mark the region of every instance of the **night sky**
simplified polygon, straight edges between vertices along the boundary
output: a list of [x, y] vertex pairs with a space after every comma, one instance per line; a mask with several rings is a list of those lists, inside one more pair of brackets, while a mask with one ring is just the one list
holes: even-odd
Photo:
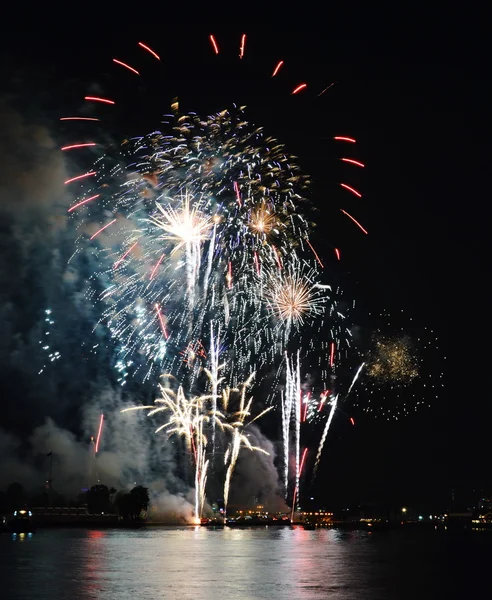
[[[352, 2], [349, 9], [291, 16], [258, 14], [254, 19], [208, 7], [209, 14], [202, 23], [194, 11], [127, 10], [91, 9], [88, 4], [51, 14], [30, 14], [2, 26], [4, 98], [32, 121], [48, 128], [55, 139], [64, 141], [57, 118], [69, 113], [91, 83], [105, 81], [112, 56], [131, 57], [140, 38], [159, 50], [169, 72], [169, 81], [149, 81], [141, 96], [146, 99], [157, 90], [147, 109], [127, 122], [130, 133], [151, 127], [155, 115], [166, 111], [172, 98], [178, 94], [185, 110], [221, 110], [224, 102], [236, 101], [249, 105], [254, 121], [265, 126], [286, 143], [314, 182], [313, 200], [318, 210], [315, 238], [318, 251], [333, 268], [346, 293], [357, 300], [360, 315], [385, 310], [412, 315], [419, 324], [436, 330], [440, 348], [431, 356], [437, 371], [445, 371], [445, 387], [431, 408], [396, 424], [362, 418], [355, 428], [337, 422], [313, 494], [352, 504], [361, 501], [447, 503], [454, 488], [490, 489], [489, 402], [488, 398], [486, 285], [485, 250], [488, 187], [485, 180], [490, 156], [489, 118], [490, 80], [485, 47], [485, 20], [478, 14], [454, 14], [394, 8], [358, 10]], [[339, 151], [331, 140], [333, 135], [351, 135], [358, 140], [355, 156], [368, 165], [362, 172], [344, 171], [334, 159]], [[225, 55], [233, 56], [242, 33], [248, 34], [244, 64], [212, 55], [207, 36], [214, 32]], [[290, 66], [285, 88], [272, 90], [269, 74], [279, 58]], [[337, 82], [323, 97], [288, 95], [295, 84], [304, 81], [317, 90]], [[345, 205], [370, 231], [366, 237], [336, 213]], [[363, 192], [363, 199], [356, 203], [337, 184], [345, 179]], [[342, 248], [342, 263], [336, 264], [333, 246]], [[230, 73], [240, 67], [245, 77]], [[4, 413], [7, 426], [11, 408]]]

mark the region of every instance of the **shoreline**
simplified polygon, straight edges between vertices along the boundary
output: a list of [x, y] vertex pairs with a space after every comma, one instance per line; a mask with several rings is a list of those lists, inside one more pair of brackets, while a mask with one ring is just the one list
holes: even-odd
[[[107, 520], [76, 520], [78, 521], [55, 522], [35, 522], [36, 530], [49, 529], [131, 529], [129, 530], [160, 528], [191, 528], [202, 527], [206, 529], [239, 529], [294, 528], [302, 528], [308, 530], [326, 530], [380, 532], [403, 531], [447, 531], [451, 532], [482, 531], [492, 531], [492, 525], [467, 528], [459, 528], [430, 525], [426, 523], [375, 523], [371, 524], [363, 523], [346, 523], [342, 522], [326, 524], [318, 524], [298, 522], [290, 523], [235, 523], [199, 525], [191, 523], [168, 522], [160, 521], [133, 522], [119, 522]], [[9, 533], [8, 529], [1, 532]]]

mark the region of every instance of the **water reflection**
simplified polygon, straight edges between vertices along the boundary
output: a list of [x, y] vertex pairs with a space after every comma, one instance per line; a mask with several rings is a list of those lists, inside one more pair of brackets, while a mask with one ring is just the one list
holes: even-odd
[[2, 596], [11, 600], [60, 600], [113, 599], [125, 600], [166, 598], [184, 600], [291, 600], [358, 600], [439, 599], [446, 565], [446, 539], [438, 533], [419, 535], [400, 533], [379, 534], [366, 532], [346, 532], [327, 529], [308, 531], [301, 528], [217, 529], [191, 527], [129, 530], [40, 530], [33, 536], [25, 535], [20, 545], [21, 536], [0, 536]]
[[20, 542], [22, 542], [33, 537], [32, 531], [27, 533], [23, 532], [17, 533], [15, 532], [11, 534], [12, 538], [12, 540]]
[[83, 576], [80, 582], [82, 592], [87, 598], [97, 597], [104, 592], [104, 575], [108, 569], [107, 561], [106, 544], [107, 531], [95, 530], [89, 530], [86, 535], [82, 540], [82, 544], [81, 569], [83, 569]]

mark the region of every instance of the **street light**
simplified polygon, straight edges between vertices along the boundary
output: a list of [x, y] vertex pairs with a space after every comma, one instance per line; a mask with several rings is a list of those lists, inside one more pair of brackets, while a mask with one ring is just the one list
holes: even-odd
[[402, 513], [406, 513], [407, 512], [407, 508], [405, 507], [404, 507], [401, 509]]

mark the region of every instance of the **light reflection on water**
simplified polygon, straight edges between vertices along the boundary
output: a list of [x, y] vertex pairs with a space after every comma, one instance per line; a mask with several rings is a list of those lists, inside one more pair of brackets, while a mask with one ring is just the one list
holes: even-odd
[[1, 596], [9, 599], [76, 600], [88, 598], [145, 599], [168, 598], [202, 600], [281, 600], [331, 599], [336, 600], [382, 600], [451, 598], [447, 591], [453, 575], [448, 568], [454, 557], [463, 567], [464, 563], [457, 559], [444, 535], [438, 532], [416, 533], [395, 532], [379, 533], [326, 530], [307, 531], [301, 528], [229, 529], [216, 530], [197, 527], [129, 530], [41, 530], [32, 536], [0, 536], [1, 561], [0, 566]]

